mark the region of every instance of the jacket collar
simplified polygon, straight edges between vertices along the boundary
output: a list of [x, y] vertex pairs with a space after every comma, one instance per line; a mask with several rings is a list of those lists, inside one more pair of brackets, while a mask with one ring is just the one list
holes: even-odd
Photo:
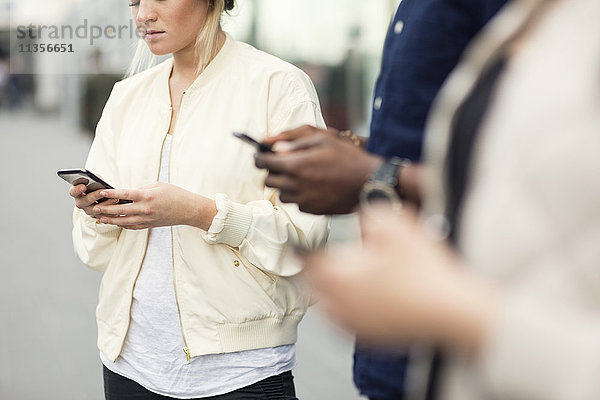
[[[225, 72], [226, 67], [231, 63], [231, 54], [235, 44], [234, 40], [229, 34], [225, 32], [226, 37], [225, 42], [215, 57], [204, 70], [195, 80], [185, 92], [190, 93], [202, 88], [216, 77]], [[173, 67], [173, 58], [171, 57], [161, 64], [158, 79], [160, 86], [160, 98], [163, 99], [170, 105], [170, 99], [169, 80]]]

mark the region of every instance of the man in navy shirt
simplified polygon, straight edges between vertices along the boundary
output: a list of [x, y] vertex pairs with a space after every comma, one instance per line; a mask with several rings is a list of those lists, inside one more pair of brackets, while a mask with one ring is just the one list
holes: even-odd
[[[274, 155], [264, 154], [257, 155], [256, 163], [258, 167], [270, 169], [266, 184], [279, 189], [281, 201], [298, 203], [302, 210], [322, 214], [334, 214], [350, 212], [357, 205], [360, 190], [368, 178], [386, 158], [398, 157], [418, 162], [420, 158], [425, 121], [432, 103], [441, 86], [458, 61], [468, 44], [508, 0], [402, 0], [388, 31], [384, 47], [381, 72], [376, 84], [370, 133], [367, 149], [370, 154], [361, 151], [338, 137], [311, 127], [303, 127], [266, 140], [270, 144], [280, 141], [296, 141], [293, 150]], [[405, 380], [407, 361], [406, 353], [375, 350], [359, 344], [355, 353], [354, 380], [360, 392], [371, 399], [386, 400], [401, 399], [407, 389]]]

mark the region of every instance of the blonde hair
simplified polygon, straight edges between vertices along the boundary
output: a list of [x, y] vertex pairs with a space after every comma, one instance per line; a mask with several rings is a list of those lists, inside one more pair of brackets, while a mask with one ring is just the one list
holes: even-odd
[[[196, 74], [199, 76], [216, 55], [219, 49], [219, 34], [222, 32], [221, 27], [221, 17], [224, 12], [233, 9], [234, 5], [234, 0], [204, 0], [209, 2], [208, 13], [204, 24], [197, 37], [195, 45], [195, 52], [197, 60], [197, 65]], [[152, 53], [142, 38], [140, 39], [129, 67], [126, 76], [129, 77], [145, 70], [157, 64], [159, 58]]]

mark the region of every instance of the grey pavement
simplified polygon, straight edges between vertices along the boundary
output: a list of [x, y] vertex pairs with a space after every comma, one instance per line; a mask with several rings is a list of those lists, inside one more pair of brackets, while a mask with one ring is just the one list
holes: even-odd
[[[83, 166], [91, 138], [53, 116], [41, 116], [31, 112], [8, 113], [0, 110], [0, 169], [1, 173], [0, 218], [0, 250], [3, 277], [0, 281], [0, 400], [32, 400], [51, 399], [74, 400], [99, 400], [103, 398], [101, 368], [96, 345], [96, 329], [94, 317], [100, 274], [85, 268], [73, 254], [71, 239], [71, 220], [72, 204], [67, 194], [68, 185], [55, 175], [57, 169]], [[299, 398], [303, 400], [339, 399], [352, 400], [360, 399], [351, 382], [352, 338], [332, 326], [318, 310], [312, 309], [300, 326], [298, 349], [298, 367], [294, 370]], [[336, 223], [334, 239], [342, 239], [355, 233], [354, 223], [344, 220]]]

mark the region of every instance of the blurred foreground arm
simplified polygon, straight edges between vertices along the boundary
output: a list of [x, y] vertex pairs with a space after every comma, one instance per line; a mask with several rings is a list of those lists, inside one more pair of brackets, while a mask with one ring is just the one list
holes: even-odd
[[344, 326], [357, 333], [364, 339], [387, 344], [410, 342], [440, 343], [448, 347], [473, 350], [477, 351], [485, 340], [490, 316], [495, 314], [497, 304], [495, 292], [469, 276], [451, 249], [442, 242], [434, 242], [421, 228], [413, 211], [403, 211], [401, 215], [373, 211], [362, 215], [363, 247], [355, 245], [333, 248], [328, 252], [310, 256], [306, 259], [309, 275], [320, 295], [321, 302], [334, 319]]
[[592, 400], [600, 398], [600, 386], [597, 382], [597, 372], [600, 368], [600, 318], [597, 309], [569, 304], [549, 295], [538, 285], [529, 285], [529, 290], [507, 290], [495, 287], [475, 277], [446, 244], [433, 241], [417, 222], [416, 215], [404, 211], [402, 216], [388, 214], [363, 216], [363, 248], [352, 246], [333, 248], [326, 254], [316, 254], [305, 259], [308, 276], [316, 287], [322, 306], [337, 322], [366, 339], [381, 344], [415, 343], [436, 344], [450, 350], [464, 353], [475, 364], [487, 392], [494, 398], [514, 398], [536, 400]]

